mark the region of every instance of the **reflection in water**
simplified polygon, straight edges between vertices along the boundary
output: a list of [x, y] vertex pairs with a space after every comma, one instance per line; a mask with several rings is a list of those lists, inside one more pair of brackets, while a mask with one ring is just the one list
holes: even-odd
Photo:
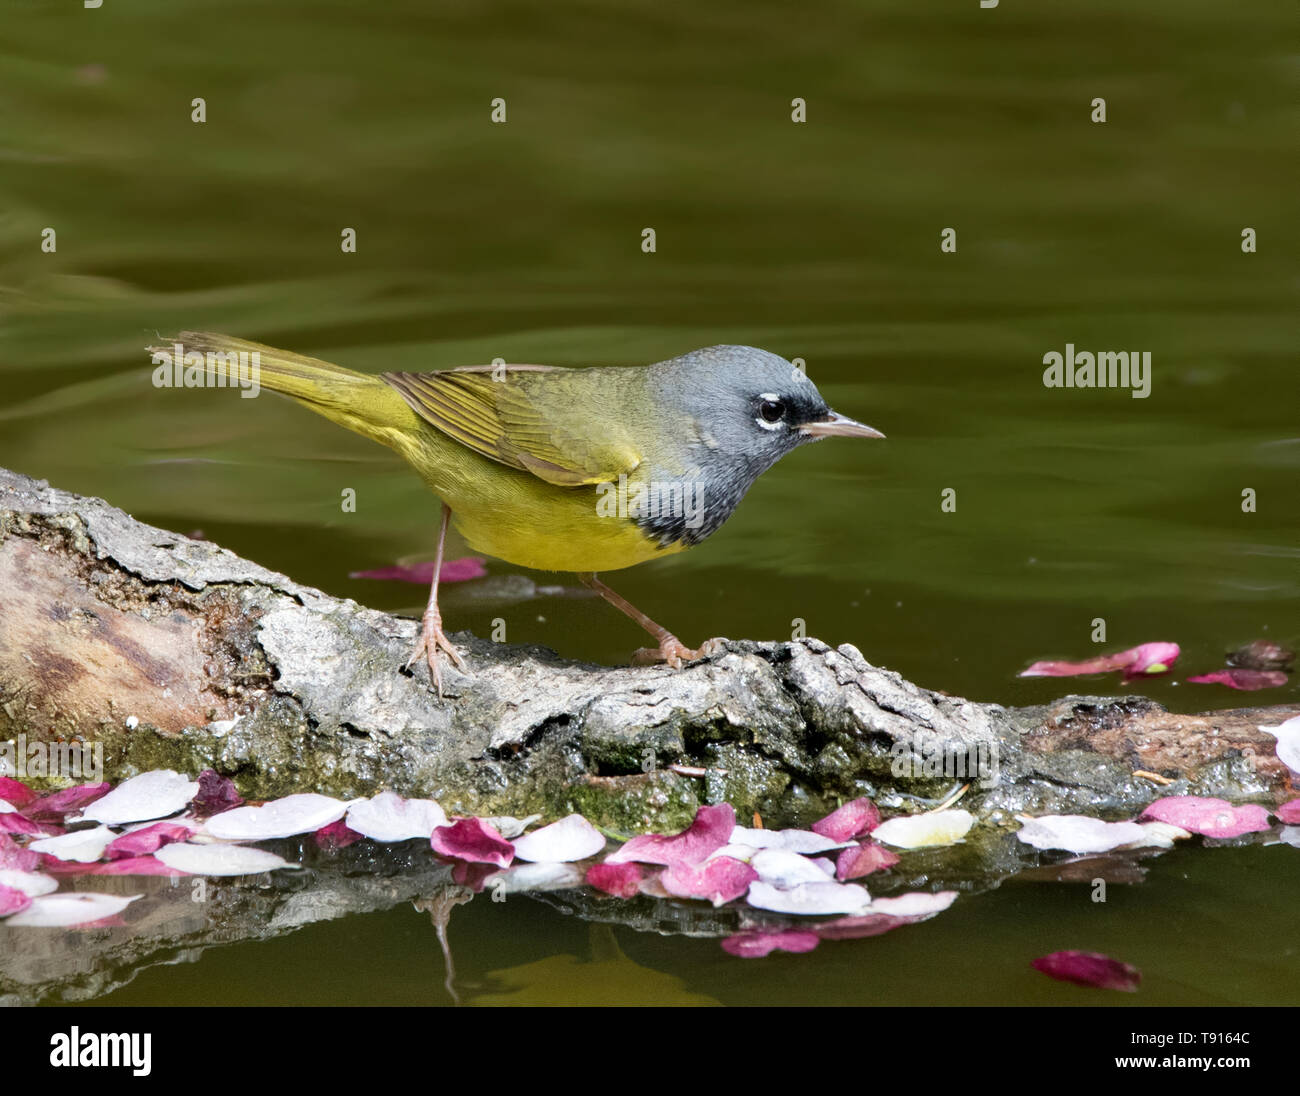
[[444, 986], [453, 1003], [460, 1006], [461, 1000], [454, 985], [456, 978], [454, 960], [448, 937], [448, 928], [454, 907], [472, 900], [474, 893], [470, 887], [450, 884], [426, 898], [417, 900], [413, 904], [415, 909], [428, 912], [443, 954], [445, 971]]

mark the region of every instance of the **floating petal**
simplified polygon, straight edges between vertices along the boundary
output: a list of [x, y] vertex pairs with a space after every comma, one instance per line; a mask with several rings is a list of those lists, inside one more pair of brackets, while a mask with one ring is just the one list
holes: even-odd
[[807, 953], [819, 945], [820, 937], [815, 933], [797, 930], [788, 930], [776, 932], [750, 932], [733, 935], [722, 940], [721, 947], [730, 955], [745, 958], [755, 958], [764, 957], [775, 950], [797, 953]]
[[1180, 654], [1179, 644], [1164, 642], [1151, 642], [1117, 653], [1098, 657], [1078, 662], [1056, 661], [1041, 661], [1035, 663], [1020, 673], [1020, 677], [1041, 676], [1075, 676], [1122, 670], [1126, 681], [1141, 675], [1154, 675], [1167, 673]]
[[413, 839], [429, 839], [436, 828], [448, 825], [447, 816], [438, 803], [428, 799], [407, 799], [389, 790], [352, 804], [347, 811], [347, 823], [350, 828], [363, 835], [377, 841], [389, 843]]
[[1031, 964], [1034, 968], [1055, 979], [1074, 983], [1082, 986], [1132, 992], [1137, 990], [1141, 980], [1141, 973], [1137, 968], [1101, 954], [1076, 951], [1059, 951], [1033, 960]]
[[279, 838], [314, 832], [345, 816], [349, 804], [337, 799], [313, 793], [293, 794], [258, 806], [238, 807], [213, 816], [205, 824], [206, 833], [223, 840], [253, 841]]
[[1112, 822], [1081, 815], [1049, 815], [1035, 818], [1025, 823], [1017, 834], [1019, 840], [1038, 849], [1058, 849], [1078, 854], [1099, 853], [1143, 840], [1146, 834], [1138, 824], [1130, 821]]
[[602, 863], [591, 866], [587, 871], [585, 879], [587, 884], [605, 893], [623, 898], [632, 898], [639, 895], [643, 876], [641, 868], [635, 862], [617, 863], [618, 864]]
[[1187, 683], [1197, 683], [1220, 684], [1241, 691], [1252, 691], [1283, 686], [1289, 681], [1287, 673], [1277, 670], [1260, 670], [1245, 668], [1230, 668], [1197, 675], [1186, 678]]
[[46, 927], [69, 927], [88, 924], [113, 916], [121, 912], [141, 895], [122, 896], [91, 892], [62, 892], [33, 898], [29, 907], [6, 920], [7, 926]]
[[882, 823], [871, 832], [873, 840], [906, 849], [948, 845], [961, 841], [974, 824], [974, 816], [964, 810], [945, 810], [909, 816], [896, 817]]
[[1257, 805], [1235, 806], [1222, 799], [1196, 796], [1180, 796], [1159, 799], [1148, 806], [1140, 817], [1165, 822], [1197, 834], [1215, 838], [1230, 838], [1253, 832], [1260, 832], [1271, 829], [1266, 808]]
[[759, 878], [757, 871], [744, 862], [725, 857], [708, 860], [701, 864], [673, 863], [661, 874], [661, 882], [665, 890], [674, 897], [707, 899], [716, 907], [743, 896], [752, 883]]
[[714, 806], [701, 806], [689, 828], [676, 835], [666, 836], [650, 834], [632, 838], [607, 858], [606, 863], [636, 862], [670, 865], [676, 863], [696, 864], [706, 859], [710, 854], [729, 842], [736, 827], [734, 809], [728, 802]]
[[30, 843], [28, 847], [31, 851], [48, 854], [60, 860], [87, 863], [98, 861], [103, 857], [106, 849], [117, 835], [105, 825], [93, 829], [74, 831], [60, 836], [44, 838]]
[[749, 863], [762, 881], [783, 889], [788, 889], [801, 883], [819, 883], [827, 881], [827, 875], [823, 869], [805, 856], [783, 849], [767, 849], [756, 852]]
[[863, 913], [869, 905], [870, 897], [866, 889], [856, 884], [845, 884], [828, 881], [801, 884], [787, 890], [783, 890], [757, 880], [749, 888], [748, 903], [755, 908], [796, 915], [853, 914]]
[[37, 872], [0, 869], [0, 886], [18, 890], [31, 897], [35, 897], [58, 890], [58, 881], [50, 876]]
[[814, 832], [838, 842], [846, 841], [867, 833], [881, 822], [879, 811], [869, 798], [861, 797], [843, 805], [820, 820], [812, 824], [811, 828]]
[[865, 876], [879, 870], [886, 870], [899, 863], [900, 857], [891, 850], [870, 841], [843, 850], [837, 859], [835, 873], [837, 879], [841, 882]]
[[603, 852], [607, 839], [583, 816], [575, 813], [515, 840], [514, 845], [515, 855], [518, 859], [536, 862], [571, 862], [589, 858]]
[[164, 818], [183, 810], [199, 792], [199, 783], [171, 770], [156, 770], [142, 773], [125, 781], [81, 811], [84, 818], [110, 825], [122, 825], [127, 823]]
[[190, 874], [209, 876], [237, 876], [261, 873], [291, 866], [284, 859], [265, 850], [241, 845], [176, 843], [164, 846], [154, 854], [154, 858], [170, 869]]
[[105, 850], [106, 858], [115, 859], [147, 855], [168, 843], [188, 840], [192, 831], [187, 825], [165, 822], [153, 824], [117, 837], [111, 841]]
[[472, 863], [490, 864], [500, 868], [508, 867], [514, 858], [514, 847], [489, 823], [479, 818], [462, 818], [447, 826], [435, 828], [431, 837], [431, 848], [441, 855]]

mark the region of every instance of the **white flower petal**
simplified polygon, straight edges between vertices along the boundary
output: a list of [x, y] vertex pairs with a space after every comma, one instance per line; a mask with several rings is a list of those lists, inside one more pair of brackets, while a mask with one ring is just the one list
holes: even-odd
[[947, 810], [894, 818], [880, 824], [871, 831], [871, 839], [900, 848], [916, 848], [948, 845], [961, 841], [974, 823], [974, 816], [964, 810]]
[[1191, 832], [1175, 825], [1157, 820], [1138, 823], [1143, 832], [1142, 838], [1122, 847], [1125, 848], [1141, 848], [1145, 847], [1172, 848], [1176, 841], [1188, 839], [1192, 836]]
[[482, 820], [494, 827], [500, 835], [508, 841], [520, 835], [531, 825], [541, 819], [542, 814], [533, 814], [522, 819], [509, 816], [488, 817]]
[[595, 856], [605, 848], [606, 838], [583, 816], [576, 813], [514, 840], [515, 856], [520, 860], [536, 862], [573, 862]]
[[447, 816], [438, 803], [427, 799], [405, 799], [389, 790], [352, 804], [347, 810], [347, 824], [352, 830], [379, 842], [397, 842], [417, 838], [430, 839], [434, 829], [448, 824]]
[[112, 916], [123, 910], [141, 895], [121, 896], [95, 892], [63, 892], [34, 897], [29, 907], [6, 918], [3, 923], [7, 926], [46, 927], [66, 927], [88, 923]]
[[486, 877], [484, 886], [494, 893], [504, 894], [574, 888], [583, 884], [585, 872], [573, 863], [547, 862], [530, 863], [526, 862]]
[[784, 849], [764, 849], [754, 854], [750, 864], [759, 875], [761, 881], [782, 889], [789, 889], [801, 883], [825, 883], [827, 875], [823, 868], [803, 855]]
[[1141, 825], [1131, 821], [1111, 822], [1083, 815], [1049, 815], [1035, 818], [1024, 823], [1017, 836], [1020, 841], [1039, 849], [1058, 849], [1078, 854], [1099, 853], [1141, 841], [1147, 836]]
[[0, 885], [18, 890], [30, 897], [35, 897], [57, 891], [59, 884], [57, 880], [47, 875], [37, 872], [26, 872], [10, 869], [0, 870]]
[[760, 880], [751, 884], [747, 896], [748, 903], [755, 908], [797, 915], [856, 914], [866, 912], [871, 898], [865, 888], [856, 884], [843, 884], [827, 881], [801, 884], [789, 889], [780, 889]]
[[877, 898], [871, 902], [868, 912], [900, 917], [925, 917], [932, 916], [949, 908], [959, 895], [954, 891], [942, 891], [937, 893], [921, 892], [911, 892], [893, 897]]
[[746, 844], [727, 844], [716, 850], [705, 858], [705, 862], [720, 857], [727, 857], [748, 863], [760, 849]]
[[83, 810], [82, 818], [110, 825], [121, 825], [133, 822], [160, 819], [182, 810], [198, 794], [199, 784], [172, 770], [157, 770], [140, 774], [127, 780]]
[[1259, 726], [1260, 730], [1277, 737], [1276, 756], [1294, 772], [1300, 775], [1300, 715], [1285, 720], [1282, 724], [1274, 726]]
[[290, 866], [284, 859], [265, 850], [239, 845], [173, 843], [162, 847], [154, 853], [155, 858], [170, 868], [196, 875], [213, 876], [234, 876], [254, 874]]
[[773, 830], [736, 826], [730, 837], [730, 843], [748, 846], [755, 849], [772, 848], [784, 848], [785, 844], [780, 832]]
[[265, 840], [313, 832], [344, 817], [350, 804], [334, 798], [313, 793], [293, 794], [260, 806], [239, 807], [213, 816], [205, 825], [206, 833], [223, 840], [248, 841]]
[[59, 836], [43, 838], [30, 843], [29, 847], [32, 851], [50, 854], [61, 860], [88, 863], [100, 860], [106, 847], [118, 835], [106, 826], [100, 826], [93, 829], [73, 831]]

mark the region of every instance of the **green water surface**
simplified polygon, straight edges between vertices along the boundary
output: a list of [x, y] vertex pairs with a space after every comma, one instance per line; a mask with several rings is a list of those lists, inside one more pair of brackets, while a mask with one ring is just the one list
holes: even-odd
[[[611, 577], [615, 588], [691, 643], [712, 635], [783, 639], [800, 626], [933, 688], [1010, 705], [1050, 700], [1062, 683], [1014, 676], [1037, 657], [1083, 657], [1156, 639], [1182, 643], [1180, 671], [1142, 689], [1175, 710], [1297, 701], [1295, 685], [1251, 696], [1180, 682], [1252, 638], [1300, 641], [1300, 428], [1296, 376], [1300, 43], [1294, 6], [1263, 2], [932, 2], [521, 3], [107, 1], [98, 9], [13, 0], [0, 40], [0, 464], [115, 503], [148, 522], [205, 536], [294, 578], [383, 609], [419, 611], [423, 590], [348, 578], [348, 572], [432, 552], [437, 505], [395, 456], [277, 397], [153, 388], [144, 344], [186, 328], [225, 331], [372, 371], [432, 369], [501, 359], [569, 365], [646, 363], [715, 343], [746, 343], [802, 360], [834, 407], [885, 431], [887, 442], [833, 441], [798, 451], [762, 478], [727, 526], [698, 550]], [[1084, 887], [1010, 883], [922, 926], [797, 957], [741, 963], [708, 942], [615, 932], [622, 958], [586, 924], [526, 899], [457, 909], [451, 930], [460, 972], [479, 1000], [891, 1003], [1097, 1000], [1029, 971], [1028, 959], [1059, 947], [1106, 951], [1145, 970], [1144, 992], [1118, 1003], [1300, 1002], [1300, 849], [1179, 849], [1099, 908]], [[401, 907], [147, 971], [109, 1002], [443, 1002], [441, 957], [426, 916]], [[449, 627], [549, 645], [567, 655], [617, 663], [644, 639], [625, 618], [586, 599], [481, 604], [448, 592]], [[1151, 394], [1043, 387], [1043, 355], [1076, 348], [1151, 352]], [[956, 253], [940, 251], [942, 229], [956, 229]], [[344, 227], [357, 230], [356, 253], [339, 248]], [[807, 101], [807, 122], [791, 122], [793, 98]], [[656, 253], [641, 251], [643, 228], [656, 229]]]

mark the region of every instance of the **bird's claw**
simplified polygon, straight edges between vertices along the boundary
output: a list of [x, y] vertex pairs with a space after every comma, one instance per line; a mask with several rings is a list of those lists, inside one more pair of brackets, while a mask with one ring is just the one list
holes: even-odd
[[642, 648], [633, 653], [632, 665], [650, 665], [664, 663], [674, 670], [680, 669], [684, 663], [704, 659], [722, 650], [726, 641], [720, 637], [707, 640], [694, 650], [686, 648], [675, 636], [667, 635], [658, 648]]
[[423, 656], [427, 662], [439, 699], [444, 697], [438, 655], [439, 650], [443, 651], [460, 671], [467, 671], [466, 663], [461, 655], [442, 630], [440, 614], [426, 612], [422, 622], [421, 632], [415, 648], [404, 667], [408, 669]]

